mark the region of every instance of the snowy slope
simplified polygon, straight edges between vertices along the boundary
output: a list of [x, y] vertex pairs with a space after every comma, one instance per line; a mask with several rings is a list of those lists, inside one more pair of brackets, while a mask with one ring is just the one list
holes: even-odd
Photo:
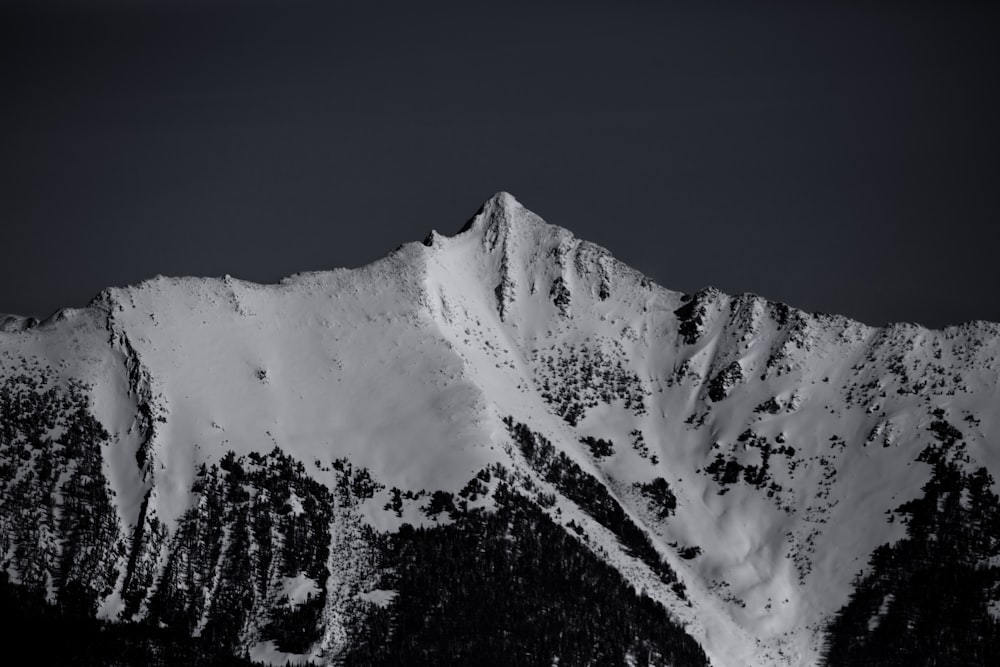
[[[942, 420], [961, 427], [970, 470], [978, 464], [998, 473], [1000, 326], [980, 321], [935, 332], [906, 324], [876, 329], [840, 317], [809, 314], [747, 294], [731, 297], [709, 288], [691, 296], [660, 288], [601, 249], [541, 220], [506, 193], [498, 193], [454, 237], [433, 233], [362, 269], [296, 275], [272, 286], [231, 279], [157, 278], [132, 287], [108, 289], [83, 310], [63, 311], [41, 324], [6, 317], [0, 333], [0, 373], [12, 378], [26, 362], [46, 364], [59, 382], [83, 381], [95, 416], [110, 435], [101, 455], [124, 545], [115, 589], [102, 596], [101, 613], [118, 618], [125, 608], [131, 577], [147, 563], [154, 583], [170, 559], [170, 538], [199, 501], [193, 491], [201, 464], [218, 463], [227, 452], [266, 454], [276, 447], [297, 460], [322, 484], [335, 485], [334, 461], [345, 458], [385, 485], [351, 514], [377, 529], [396, 529], [403, 522], [436, 521], [410, 506], [398, 514], [384, 508], [391, 489], [459, 491], [479, 470], [498, 463], [514, 471], [525, 487], [556, 496], [547, 512], [560, 523], [582, 525], [591, 548], [676, 615], [717, 665], [815, 664], [828, 617], [846, 603], [853, 579], [877, 546], [903, 536], [901, 524], [889, 522], [887, 512], [919, 494], [930, 470], [916, 458], [933, 439], [930, 424]], [[528, 425], [609, 490], [684, 584], [687, 600], [618, 542], [614, 533], [545, 479], [513, 444], [504, 418]], [[272, 596], [299, 598], [319, 584], [302, 574], [272, 578]], [[676, 511], [660, 515], [643, 489], [659, 478], [676, 494]], [[313, 657], [337, 646], [334, 605], [327, 607], [328, 633]], [[254, 653], [281, 662], [290, 656], [262, 643]], [[599, 456], [584, 438], [611, 442], [611, 452]], [[163, 538], [136, 541], [137, 531]], [[391, 592], [360, 595], [390, 600]]]
[[[579, 460], [588, 460], [578, 435], [611, 439], [617, 452], [593, 467], [614, 490], [663, 476], [679, 496], [677, 515], [655, 529], [662, 543], [700, 546], [702, 555], [690, 563], [672, 560], [694, 594], [697, 608], [689, 617], [710, 654], [725, 664], [774, 663], [784, 656], [794, 665], [816, 660], [817, 631], [825, 617], [846, 602], [850, 582], [875, 547], [900, 535], [900, 527], [887, 524], [885, 513], [918, 493], [929, 472], [914, 460], [929, 440], [930, 406], [942, 406], [956, 422], [975, 414], [980, 422], [966, 433], [972, 459], [996, 471], [997, 378], [1000, 326], [980, 322], [936, 332], [903, 325], [877, 330], [839, 317], [813, 316], [747, 294], [732, 298], [710, 289], [690, 297], [661, 289], [596, 247], [544, 223], [504, 193], [490, 201], [464, 232], [452, 239], [432, 236], [429, 282], [437, 318], [481, 383], [497, 410], [539, 427]], [[770, 455], [770, 478], [780, 489], [739, 484], [722, 487], [703, 473], [718, 453], [748, 465], [761, 465], [760, 448], [739, 437], [749, 429], [754, 436], [795, 449], [794, 455]], [[545, 398], [545, 384], [571, 387], [572, 397]], [[572, 403], [594, 399], [572, 427]], [[631, 446], [636, 430], [658, 461]], [[626, 406], [632, 391], [643, 397], [640, 408]], [[620, 362], [630, 377], [611, 383]], [[623, 493], [621, 499], [639, 511], [642, 503]]]

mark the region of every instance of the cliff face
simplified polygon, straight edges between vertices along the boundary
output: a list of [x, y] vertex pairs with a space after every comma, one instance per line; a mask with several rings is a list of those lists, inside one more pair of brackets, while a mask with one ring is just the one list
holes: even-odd
[[[390, 651], [426, 653], [427, 660], [503, 651], [496, 632], [521, 637], [533, 664], [561, 654], [566, 665], [591, 660], [697, 664], [707, 655], [716, 665], [812, 664], [828, 643], [831, 661], [868, 659], [871, 645], [904, 641], [922, 604], [905, 595], [936, 572], [969, 574], [960, 588], [982, 646], [996, 644], [991, 561], [996, 554], [991, 477], [998, 467], [1000, 325], [978, 322], [935, 332], [903, 324], [877, 330], [836, 316], [813, 315], [751, 295], [727, 296], [711, 288], [689, 295], [664, 290], [597, 247], [543, 221], [501, 192], [452, 238], [433, 233], [362, 269], [298, 275], [266, 287], [231, 279], [159, 279], [102, 293], [90, 306], [39, 323], [7, 320], [0, 338], [0, 564], [15, 584], [103, 619], [140, 621], [195, 636], [260, 660], [390, 661]], [[563, 631], [523, 622], [536, 610], [578, 607], [585, 598], [616, 606], [620, 628], [575, 611], [561, 618]], [[530, 577], [554, 561], [570, 564], [578, 585], [553, 589]], [[486, 600], [508, 627], [470, 624]], [[480, 579], [430, 576], [444, 566], [481, 571]], [[950, 534], [961, 551], [938, 549], [944, 525], [968, 527]], [[583, 637], [599, 628], [607, 637], [585, 649]], [[968, 632], [946, 641], [968, 645]]]

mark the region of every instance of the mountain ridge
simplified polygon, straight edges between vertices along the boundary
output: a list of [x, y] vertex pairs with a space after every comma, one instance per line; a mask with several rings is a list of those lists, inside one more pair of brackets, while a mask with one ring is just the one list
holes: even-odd
[[[405, 524], [443, 528], [477, 510], [503, 512], [501, 484], [532, 500], [545, 517], [514, 513], [528, 521], [555, 521], [689, 631], [715, 664], [811, 664], [820, 661], [827, 624], [852, 596], [852, 577], [879, 546], [905, 538], [905, 525], [887, 519], [940, 474], [927, 461], [942, 460], [971, 476], [977, 464], [995, 473], [1000, 467], [995, 396], [1000, 374], [1000, 325], [985, 323], [931, 330], [907, 323], [873, 328], [840, 316], [811, 314], [750, 294], [730, 296], [710, 287], [688, 295], [664, 289], [597, 246], [545, 222], [506, 193], [497, 193], [453, 237], [432, 233], [360, 268], [296, 274], [270, 286], [223, 278], [154, 278], [129, 287], [104, 289], [87, 308], [63, 310], [34, 327], [0, 335], [0, 375], [19, 398], [38, 393], [21, 379], [30, 366], [46, 387], [75, 387], [106, 434], [99, 456], [119, 532], [115, 584], [100, 583], [99, 614], [110, 619], [177, 618], [199, 632], [212, 627], [220, 602], [194, 602], [180, 594], [191, 583], [172, 569], [175, 558], [208, 559], [219, 573], [238, 566], [221, 534], [216, 552], [201, 553], [188, 536], [205, 532], [200, 506], [252, 470], [251, 505], [232, 495], [250, 521], [289, 522], [284, 538], [307, 530], [317, 556], [300, 571], [286, 553], [282, 574], [262, 568], [244, 626], [226, 629], [228, 641], [258, 657], [316, 659], [341, 654], [378, 609], [351, 601], [379, 582], [378, 566], [310, 527], [281, 514], [301, 499], [265, 509], [254, 499], [272, 497], [268, 469], [289, 470], [284, 455], [304, 464], [301, 494], [314, 496], [331, 528], [363, 541], [399, 534]], [[10, 462], [26, 441], [39, 452], [63, 441], [11, 426]], [[296, 642], [276, 640], [295, 614], [308, 614], [318, 632]], [[59, 554], [60, 481], [56, 483], [52, 516], [52, 554]], [[30, 560], [16, 556], [23, 539], [8, 550], [6, 570], [17, 576]], [[321, 605], [287, 596], [307, 582], [324, 598]], [[204, 566], [211, 589], [230, 590], [233, 583]], [[0, 511], [0, 533], [20, 530], [12, 514]], [[359, 490], [328, 502], [322, 488]], [[343, 553], [347, 566], [319, 556], [324, 548]], [[269, 540], [248, 535], [248, 543], [264, 550]], [[59, 579], [62, 565], [41, 566]]]
[[[499, 209], [506, 211], [503, 215], [509, 215], [509, 211], [518, 208], [528, 212], [532, 222], [572, 233], [567, 229], [546, 222], [526, 209], [513, 195], [506, 191], [498, 191], [484, 202], [474, 215], [451, 236], [444, 235], [432, 228], [422, 241], [406, 242], [389, 252], [387, 256], [358, 267], [345, 267], [293, 273], [273, 283], [259, 282], [238, 278], [228, 275], [209, 277], [188, 275], [184, 276], [167, 276], [160, 274], [129, 285], [104, 288], [82, 307], [62, 307], [45, 317], [28, 316], [11, 313], [0, 313], [0, 333], [13, 333], [54, 323], [67, 316], [73, 316], [78, 311], [94, 307], [101, 308], [107, 291], [139, 289], [148, 283], [164, 280], [171, 281], [209, 281], [220, 280], [237, 282], [258, 287], [276, 287], [288, 284], [302, 277], [357, 270], [379, 263], [408, 246], [419, 244], [429, 247], [433, 245], [434, 239], [448, 239], [472, 231], [474, 223], [485, 217], [487, 226], [502, 228], [503, 224], [492, 213]], [[954, 330], [977, 329], [981, 328], [991, 335], [1000, 332], [1000, 323], [982, 319], [971, 319], [937, 328], [925, 326], [916, 321], [894, 321], [879, 325], [870, 325], [841, 314], [808, 310], [752, 292], [729, 294], [709, 284], [694, 292], [689, 293], [675, 292], [689, 296], [704, 293], [716, 293], [734, 298], [753, 298], [764, 299], [769, 303], [795, 310], [805, 315], [823, 318], [843, 318], [854, 324], [859, 324], [876, 330], [899, 327], [914, 327], [921, 330], [944, 333]], [[579, 241], [594, 247], [597, 251], [606, 253], [615, 261], [632, 271], [639, 272], [618, 260], [604, 247], [585, 240]], [[645, 280], [654, 283], [652, 279], [642, 276]]]

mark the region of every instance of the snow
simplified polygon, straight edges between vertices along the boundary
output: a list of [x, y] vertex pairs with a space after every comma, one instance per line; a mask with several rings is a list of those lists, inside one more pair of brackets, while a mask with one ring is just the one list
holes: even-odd
[[[200, 461], [220, 457], [226, 450], [267, 452], [277, 445], [306, 461], [320, 460], [325, 466], [340, 456], [379, 472], [380, 482], [404, 488], [448, 488], [461, 484], [479, 468], [485, 459], [468, 444], [488, 440], [476, 425], [453, 417], [481, 411], [476, 388], [462, 378], [461, 363], [419, 310], [419, 287], [404, 277], [419, 271], [419, 255], [411, 250], [355, 273], [339, 272], [294, 277], [277, 286], [256, 286], [231, 280], [157, 279], [111, 295], [122, 309], [114, 314], [116, 325], [127, 330], [137, 353], [155, 381], [154, 394], [161, 395], [168, 422], [157, 429], [154, 472], [160, 493], [156, 510], [169, 525], [187, 508], [186, 490]], [[414, 465], [413, 447], [419, 447], [420, 466]], [[258, 377], [259, 368], [266, 370], [266, 382]]]
[[267, 641], [263, 642], [259, 642], [252, 646], [249, 651], [249, 656], [251, 660], [266, 664], [279, 666], [287, 664], [297, 665], [306, 663], [315, 658], [315, 656], [308, 654], [299, 654], [283, 652], [277, 649], [275, 641]]
[[291, 508], [292, 513], [297, 516], [302, 514], [305, 511], [300, 498], [292, 491], [289, 495], [288, 504]]
[[304, 602], [311, 597], [319, 594], [321, 589], [317, 582], [310, 578], [304, 573], [300, 573], [294, 577], [283, 577], [279, 595], [287, 600], [290, 605], [296, 606]]
[[879, 609], [873, 617], [869, 619], [868, 626], [868, 631], [873, 632], [879, 625], [882, 619], [891, 607], [894, 597], [891, 593], [884, 597]]
[[[451, 237], [432, 232], [426, 245], [411, 243], [365, 268], [295, 275], [276, 285], [259, 285], [230, 278], [155, 278], [136, 286], [106, 290], [91, 306], [33, 326], [19, 320], [3, 319], [0, 354], [46, 359], [65, 378], [80, 378], [89, 385], [95, 413], [113, 435], [104, 463], [123, 527], [134, 526], [142, 499], [151, 488], [151, 510], [170, 528], [193, 501], [188, 492], [199, 464], [216, 462], [229, 450], [266, 453], [278, 445], [327, 483], [330, 477], [314, 467], [342, 457], [367, 468], [387, 489], [456, 491], [481, 469], [495, 462], [517, 466], [502, 419], [509, 415], [538, 432], [614, 491], [663, 476], [678, 497], [676, 516], [646, 525], [657, 547], [686, 584], [691, 604], [680, 601], [619, 547], [614, 537], [561, 497], [553, 510], [585, 527], [589, 542], [635, 584], [661, 600], [691, 631], [717, 665], [795, 665], [815, 662], [820, 641], [815, 631], [845, 600], [874, 547], [902, 536], [903, 526], [886, 522], [886, 512], [919, 494], [930, 470], [913, 460], [928, 441], [929, 407], [942, 406], [964, 435], [971, 461], [1000, 474], [1000, 413], [995, 408], [1000, 376], [1000, 325], [976, 322], [935, 332], [907, 324], [877, 329], [836, 317], [811, 315], [750, 295], [731, 297], [709, 288], [701, 297], [705, 310], [692, 345], [682, 343], [677, 310], [687, 303], [684, 295], [657, 286], [604, 250], [544, 222], [506, 193], [498, 193], [462, 231]], [[596, 350], [634, 372], [644, 396], [642, 412], [617, 399], [587, 408], [576, 427], [560, 417], [543, 397], [547, 371], [535, 354], [576, 346]], [[783, 489], [774, 495], [741, 482], [723, 489], [703, 471], [719, 453], [758, 465], [761, 454], [738, 439], [746, 429], [774, 444], [779, 435], [796, 451], [794, 458], [772, 454], [770, 475]], [[363, 519], [380, 530], [426, 521], [417, 502], [405, 504], [400, 518], [385, 509], [387, 490], [359, 508]], [[148, 473], [137, 468], [138, 404], [146, 399], [156, 407]], [[294, 604], [319, 591], [314, 581], [301, 574], [284, 580], [281, 592]], [[615, 455], [597, 461], [579, 441], [585, 434], [614, 441]], [[300, 657], [278, 653], [269, 641], [252, 648], [252, 658], [280, 664]], [[742, 372], [723, 381], [724, 399], [709, 398], [705, 387], [734, 363]], [[640, 430], [656, 464], [631, 447], [631, 431]], [[390, 602], [392, 591], [372, 590], [357, 596], [379, 606]], [[617, 493], [638, 523], [644, 514], [634, 494]], [[122, 605], [117, 591], [103, 601], [101, 614], [113, 618]], [[671, 543], [702, 548], [694, 560], [680, 559]], [[131, 363], [139, 364], [148, 387], [129, 378]], [[756, 408], [773, 397], [779, 408], [774, 414]], [[555, 303], [556, 285], [563, 285], [569, 302]], [[288, 502], [296, 514], [304, 510], [294, 494]], [[971, 412], [979, 424], [962, 421]]]
[[392, 590], [375, 589], [367, 592], [359, 593], [358, 598], [382, 608], [388, 607], [399, 592]]

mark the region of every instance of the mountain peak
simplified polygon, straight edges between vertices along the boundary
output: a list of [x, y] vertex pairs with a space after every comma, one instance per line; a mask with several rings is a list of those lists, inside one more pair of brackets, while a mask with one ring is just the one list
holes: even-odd
[[507, 228], [516, 216], [517, 212], [525, 210], [522, 204], [512, 195], [505, 191], [499, 191], [486, 200], [469, 221], [459, 230], [458, 234], [462, 234], [473, 229], [495, 229], [499, 227]]
[[[937, 333], [902, 324], [880, 330], [709, 287], [688, 296], [662, 289], [603, 249], [541, 219], [504, 191], [489, 198], [458, 236], [430, 235], [362, 268], [299, 274], [270, 287], [223, 278], [158, 278], [102, 292], [84, 311], [65, 310], [43, 323], [0, 315], [0, 532], [8, 544], [0, 561], [0, 600], [7, 580], [56, 602], [91, 605], [103, 617], [222, 639], [225, 648], [283, 662], [333, 659], [379, 629], [365, 616], [386, 602], [397, 632], [427, 621], [426, 589], [462, 603], [434, 611], [434, 627], [459, 627], [451, 618], [499, 601], [513, 609], [585, 607], [578, 600], [615, 599], [622, 590], [643, 591], [658, 616], [626, 621], [633, 628], [663, 628], [669, 612], [718, 666], [821, 664], [826, 635], [832, 650], [902, 650], [942, 626], [953, 636], [968, 627], [981, 645], [995, 595], [989, 586], [926, 598], [976, 611], [949, 619], [904, 596], [919, 576], [950, 585], [991, 565], [996, 543], [977, 538], [1000, 510], [975, 518], [973, 508], [996, 505], [990, 475], [1000, 471], [996, 386], [1000, 385], [1000, 324], [971, 324]], [[607, 575], [574, 574], [579, 581], [603, 581], [603, 592], [581, 594], [575, 585], [506, 589], [542, 578], [470, 582], [428, 579], [431, 573], [469, 571], [483, 545], [535, 565], [593, 562]], [[477, 648], [480, 615], [454, 646]], [[423, 635], [407, 635], [405, 648], [436, 650]], [[566, 629], [602, 627], [592, 618], [567, 617]], [[548, 663], [567, 641], [527, 660]], [[704, 665], [696, 651], [670, 664]], [[872, 663], [852, 655], [829, 664]], [[870, 557], [872, 577], [854, 576]], [[948, 524], [947, 541], [927, 530]]]
[[507, 207], [522, 206], [513, 195], [506, 191], [499, 191], [489, 198], [486, 203]]
[[505, 214], [510, 214], [519, 209], [524, 209], [523, 205], [511, 194], [505, 191], [499, 191], [484, 202], [482, 209], [483, 212], [489, 212], [494, 215]]

